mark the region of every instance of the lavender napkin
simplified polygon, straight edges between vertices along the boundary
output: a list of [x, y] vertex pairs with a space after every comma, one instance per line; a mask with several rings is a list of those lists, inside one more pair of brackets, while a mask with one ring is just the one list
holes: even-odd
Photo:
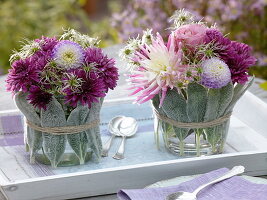
[[[221, 182], [213, 185], [207, 188], [202, 190], [198, 195], [198, 200], [267, 200], [267, 185], [259, 184], [255, 184], [250, 182], [239, 176], [236, 176]], [[161, 188], [134, 189], [132, 190], [120, 190], [118, 193], [118, 198], [121, 200], [164, 200], [167, 195], [174, 192], [181, 191], [193, 192], [197, 187], [210, 181], [224, 174], [229, 170], [225, 168], [223, 168], [204, 174], [192, 180], [183, 183], [179, 185]]]

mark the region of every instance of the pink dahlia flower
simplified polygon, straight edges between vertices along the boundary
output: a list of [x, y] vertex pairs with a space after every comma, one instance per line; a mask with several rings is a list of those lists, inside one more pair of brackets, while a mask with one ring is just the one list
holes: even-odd
[[178, 83], [183, 83], [187, 82], [186, 73], [189, 67], [186, 65], [182, 64], [182, 55], [181, 42], [178, 47], [175, 44], [174, 34], [169, 35], [169, 40], [167, 46], [164, 42], [161, 36], [158, 33], [157, 36], [152, 39], [152, 44], [150, 45], [140, 46], [142, 53], [136, 51], [136, 58], [141, 67], [140, 67], [131, 75], [129, 80], [133, 86], [129, 89], [134, 89], [134, 91], [131, 95], [141, 92], [141, 95], [138, 96], [136, 100], [137, 103], [143, 103], [153, 98], [157, 94], [161, 92], [162, 93], [160, 102], [160, 106], [161, 106], [166, 95], [167, 89], [177, 87]]
[[181, 42], [187, 46], [190, 47], [195, 47], [204, 43], [206, 34], [206, 31], [209, 29], [205, 26], [200, 24], [186, 24], [188, 25], [184, 25], [175, 30], [175, 38], [178, 45]]

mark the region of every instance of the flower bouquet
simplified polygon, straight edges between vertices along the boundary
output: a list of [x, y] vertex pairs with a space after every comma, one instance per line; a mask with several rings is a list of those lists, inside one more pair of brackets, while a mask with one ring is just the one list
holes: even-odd
[[7, 79], [7, 90], [14, 92], [16, 104], [26, 118], [27, 128], [25, 132], [25, 144], [30, 153], [30, 160], [33, 164], [36, 159], [41, 162], [50, 164], [54, 167], [65, 165], [83, 164], [91, 158], [93, 153], [98, 158], [100, 157], [102, 146], [99, 128], [99, 115], [102, 103], [105, 96], [109, 89], [114, 89], [118, 78], [118, 71], [114, 64], [114, 60], [107, 57], [100, 48], [97, 48], [99, 41], [86, 35], [83, 35], [72, 29], [65, 31], [63, 35], [58, 39], [55, 37], [50, 38], [46, 37], [27, 42], [19, 51], [14, 53], [10, 58], [11, 66]]
[[200, 21], [196, 21], [194, 15], [184, 10], [180, 10], [175, 12], [172, 18], [174, 25], [166, 43], [159, 33], [153, 35], [151, 30], [146, 30], [141, 38], [130, 39], [125, 47], [121, 52], [121, 57], [126, 60], [132, 73], [129, 76], [129, 81], [132, 85], [133, 95], [139, 93], [136, 102], [141, 104], [151, 99], [154, 108], [155, 118], [155, 130], [157, 141], [159, 137], [159, 132], [162, 132], [165, 144], [168, 150], [181, 156], [195, 156], [222, 153], [229, 126], [229, 121], [233, 108], [235, 104], [253, 82], [253, 78], [249, 78], [248, 71], [249, 67], [255, 64], [256, 60], [251, 54], [251, 49], [248, 45], [234, 41], [232, 41], [225, 36], [214, 26], [208, 27], [206, 23]]

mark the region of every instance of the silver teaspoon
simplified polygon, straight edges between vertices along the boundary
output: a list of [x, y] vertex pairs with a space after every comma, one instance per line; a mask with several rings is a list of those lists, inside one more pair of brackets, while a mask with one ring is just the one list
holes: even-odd
[[239, 174], [243, 173], [245, 168], [242, 166], [236, 166], [222, 176], [210, 182], [199, 187], [193, 192], [192, 193], [188, 192], [178, 192], [171, 194], [166, 197], [166, 200], [195, 200], [197, 199], [197, 195], [200, 191], [208, 186], [222, 181], [232, 177]]
[[129, 137], [133, 136], [137, 131], [138, 127], [137, 122], [134, 118], [130, 117], [124, 117], [118, 128], [119, 130], [120, 136], [122, 136], [122, 141], [118, 150], [114, 156], [112, 157], [115, 159], [119, 160], [124, 158], [125, 144], [126, 138]]
[[101, 156], [103, 157], [107, 157], [108, 155], [108, 153], [111, 147], [113, 140], [115, 137], [116, 136], [117, 136], [121, 135], [119, 133], [118, 127], [122, 121], [124, 117], [125, 116], [117, 116], [113, 118], [112, 118], [109, 123], [108, 125], [108, 129], [111, 134], [111, 136], [106, 142], [103, 146], [102, 149]]

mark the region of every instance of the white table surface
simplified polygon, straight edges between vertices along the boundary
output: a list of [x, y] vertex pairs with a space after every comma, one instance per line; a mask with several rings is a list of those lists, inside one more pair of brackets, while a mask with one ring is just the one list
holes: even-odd
[[[107, 97], [111, 99], [123, 97], [125, 94], [125, 92], [121, 92], [127, 87], [124, 83], [125, 83], [125, 77], [122, 75], [126, 72], [126, 68], [125, 64], [118, 59], [117, 55], [118, 49], [122, 46], [115, 46], [105, 49], [105, 51], [109, 56], [114, 57], [120, 70], [121, 78], [120, 76], [119, 84], [115, 91], [111, 91], [108, 95]], [[11, 94], [6, 92], [4, 80], [6, 79], [6, 76], [0, 76], [0, 110], [16, 109], [16, 107], [12, 100], [12, 96]], [[255, 82], [249, 90], [254, 94], [260, 98], [267, 103], [267, 91], [262, 90], [258, 85], [264, 81], [256, 78]], [[79, 200], [117, 200], [116, 194], [112, 194], [114, 195], [107, 195], [95, 197], [79, 198]], [[0, 194], [0, 200], [5, 200], [5, 198]]]

